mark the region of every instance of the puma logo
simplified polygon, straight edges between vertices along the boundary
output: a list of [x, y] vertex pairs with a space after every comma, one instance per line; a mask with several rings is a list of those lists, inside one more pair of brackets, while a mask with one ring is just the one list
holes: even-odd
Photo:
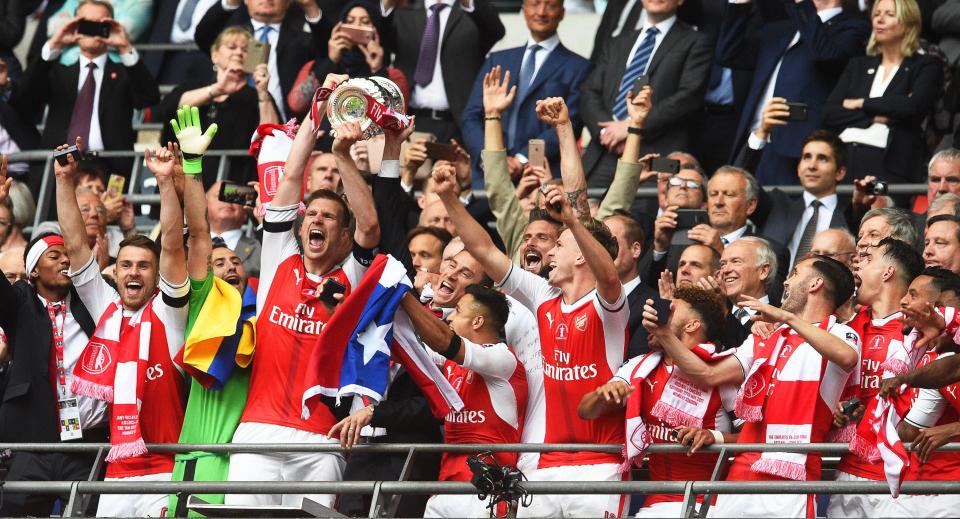
[[546, 317], [548, 320], [548, 327], [552, 329], [553, 328], [553, 324], [554, 318], [552, 317], [552, 313], [548, 311], [547, 313], [546, 311]]
[[293, 268], [293, 272], [296, 278], [296, 283], [298, 286], [300, 285], [302, 280], [301, 275], [298, 268]]

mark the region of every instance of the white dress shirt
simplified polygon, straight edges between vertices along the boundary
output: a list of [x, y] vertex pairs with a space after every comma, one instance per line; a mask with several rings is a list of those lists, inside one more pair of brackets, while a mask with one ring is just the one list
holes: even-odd
[[[627, 0], [620, 15], [616, 26], [611, 34], [611, 38], [614, 38], [618, 36], [624, 31], [628, 31], [639, 30], [643, 23], [646, 14], [645, 10], [641, 10], [641, 14], [638, 18], [635, 27], [625, 27], [626, 22], [629, 15], [636, 3], [641, 2], [641, 0]], [[598, 13], [603, 12], [598, 10]]]
[[646, 21], [645, 13], [641, 16], [643, 29], [636, 40], [627, 58], [626, 65], [631, 62], [639, 47], [642, 43], [651, 27], [656, 27], [659, 31], [654, 40], [654, 48], [652, 53], [646, 64], [642, 74], [646, 74], [649, 67], [655, 56], [657, 51], [665, 36], [673, 26], [678, 18], [675, 15], [656, 24], [651, 24]]
[[[866, 128], [848, 127], [839, 134], [839, 138], [846, 143], [857, 143], [885, 149], [889, 135], [889, 125], [875, 122]], [[874, 69], [870, 69], [867, 73], [873, 73], [874, 77], [868, 97], [873, 98], [881, 97], [898, 71], [899, 66], [893, 66], [888, 75], [883, 66], [879, 65]]]
[[559, 36], [556, 34], [540, 42], [536, 42], [533, 38], [529, 38], [521, 62], [521, 71], [518, 78], [522, 76], [523, 68], [526, 64], [531, 51], [530, 48], [534, 45], [539, 45], [541, 48], [535, 56], [535, 61], [534, 72], [531, 78], [531, 82], [535, 79], [542, 65], [553, 51], [560, 43]]
[[632, 292], [632, 291], [640, 285], [641, 280], [639, 276], [638, 276], [627, 282], [622, 284], [623, 286], [623, 291], [628, 297]]
[[[765, 107], [773, 96], [776, 83], [783, 58], [790, 49], [799, 42], [801, 32], [797, 31], [775, 67], [767, 83], [766, 87], [758, 105], [757, 105], [751, 130], [756, 130], [759, 126], [763, 111]], [[838, 7], [818, 11], [818, 16], [823, 24], [842, 12], [842, 8]], [[746, 3], [744, 2], [732, 1], [729, 3]]]
[[800, 221], [795, 230], [789, 245], [791, 257], [790, 265], [794, 264], [796, 260], [795, 256], [803, 233], [806, 226], [813, 214], [813, 209], [812, 204], [814, 200], [819, 200], [822, 205], [819, 210], [815, 235], [825, 230], [829, 229], [833, 216], [838, 204], [838, 197], [836, 193], [819, 198], [804, 190], [803, 197], [805, 208]]
[[[734, 304], [731, 310], [731, 314], [735, 314], [737, 310], [742, 309], [746, 311], [746, 315], [743, 316], [743, 318], [739, 319], [740, 323], [745, 326], [750, 322], [750, 317], [756, 314], [756, 310], [750, 308], [744, 307]], [[759, 301], [765, 303], [769, 304], [769, 295], [764, 295], [758, 299]]]
[[[77, 86], [77, 92], [81, 89], [89, 72], [87, 66], [91, 61], [98, 66], [94, 71], [94, 79], [96, 84], [93, 105], [91, 121], [88, 138], [84, 149], [97, 151], [104, 149], [99, 118], [99, 109], [100, 93], [105, 65], [107, 61], [107, 54], [105, 53], [91, 60], [80, 54], [79, 59], [79, 76]], [[52, 50], [48, 41], [41, 49], [41, 58], [45, 61], [56, 61], [60, 56], [63, 49]], [[127, 67], [131, 67], [137, 64], [140, 57], [135, 49], [128, 53], [120, 56], [122, 64]]]
[[721, 237], [721, 241], [724, 247], [725, 247], [744, 236], [749, 226], [745, 225]]
[[[218, 0], [198, 0], [191, 18], [191, 24], [187, 30], [182, 30], [177, 23], [186, 4], [190, 0], [179, 0], [174, 16], [170, 36], [170, 43], [193, 43], [195, 30], [197, 25], [206, 13]], [[167, 2], [172, 0], [163, 0]]]
[[218, 234], [211, 231], [211, 238], [220, 237], [232, 251], [236, 251], [239, 239], [241, 238], [243, 233], [242, 229], [233, 229]]

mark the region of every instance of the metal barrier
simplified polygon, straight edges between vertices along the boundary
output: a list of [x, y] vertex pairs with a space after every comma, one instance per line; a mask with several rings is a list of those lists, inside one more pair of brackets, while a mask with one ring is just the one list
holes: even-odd
[[[317, 494], [370, 494], [372, 503], [369, 517], [391, 517], [400, 496], [444, 494], [469, 495], [477, 490], [468, 482], [425, 482], [405, 481], [409, 468], [417, 453], [438, 452], [474, 453], [483, 451], [506, 452], [573, 452], [582, 451], [620, 453], [623, 446], [602, 444], [364, 444], [353, 447], [353, 452], [394, 454], [407, 453], [406, 462], [399, 481], [283, 482], [200, 482], [194, 481], [172, 482], [94, 481], [99, 466], [110, 444], [23, 443], [19, 444], [0, 444], [0, 450], [77, 453], [97, 452], [97, 461], [89, 481], [39, 481], [5, 482], [1, 488], [5, 492], [70, 496], [63, 517], [72, 517], [83, 511], [84, 496], [95, 494]], [[719, 481], [732, 454], [744, 452], [816, 452], [826, 455], [847, 454], [849, 450], [846, 444], [820, 443], [783, 445], [753, 444], [725, 444], [706, 447], [701, 452], [718, 453], [717, 464], [709, 481], [610, 481], [524, 482], [523, 487], [531, 495], [569, 494], [576, 495], [605, 494], [683, 494], [685, 517], [704, 517], [714, 494], [889, 494], [886, 481], [841, 482], [830, 481]], [[288, 452], [346, 452], [337, 444], [147, 444], [150, 452], [250, 452], [265, 453]], [[902, 486], [902, 494], [960, 494], [960, 481], [907, 481]], [[679, 445], [655, 444], [648, 448], [647, 453], [684, 453], [687, 449]], [[939, 451], [960, 452], [960, 442], [944, 445]], [[696, 502], [699, 495], [707, 496], [698, 511]]]

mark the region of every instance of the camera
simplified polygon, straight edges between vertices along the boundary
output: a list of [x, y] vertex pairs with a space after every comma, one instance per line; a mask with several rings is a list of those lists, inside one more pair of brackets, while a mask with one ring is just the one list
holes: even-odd
[[489, 496], [490, 502], [487, 507], [491, 510], [492, 516], [496, 514], [496, 506], [502, 501], [512, 508], [515, 501], [520, 500], [525, 507], [530, 505], [530, 497], [520, 483], [526, 480], [524, 474], [515, 467], [501, 465], [495, 460], [490, 452], [486, 452], [468, 457], [467, 464], [472, 474], [471, 483], [477, 488], [479, 499], [484, 500]]
[[887, 194], [888, 190], [888, 183], [884, 181], [879, 181], [875, 180], [868, 183], [865, 187], [866, 192], [871, 195], [881, 196]]

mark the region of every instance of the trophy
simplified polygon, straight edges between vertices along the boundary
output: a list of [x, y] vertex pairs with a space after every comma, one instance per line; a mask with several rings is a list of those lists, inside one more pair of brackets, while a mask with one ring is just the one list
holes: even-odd
[[404, 98], [398, 86], [387, 78], [373, 76], [368, 78], [352, 78], [338, 85], [330, 95], [327, 106], [326, 114], [333, 127], [331, 135], [336, 137], [336, 127], [344, 122], [351, 121], [358, 121], [363, 132], [363, 138], [368, 139], [383, 132], [381, 126], [388, 126], [392, 128], [402, 128], [409, 124], [409, 120], [404, 113]]

